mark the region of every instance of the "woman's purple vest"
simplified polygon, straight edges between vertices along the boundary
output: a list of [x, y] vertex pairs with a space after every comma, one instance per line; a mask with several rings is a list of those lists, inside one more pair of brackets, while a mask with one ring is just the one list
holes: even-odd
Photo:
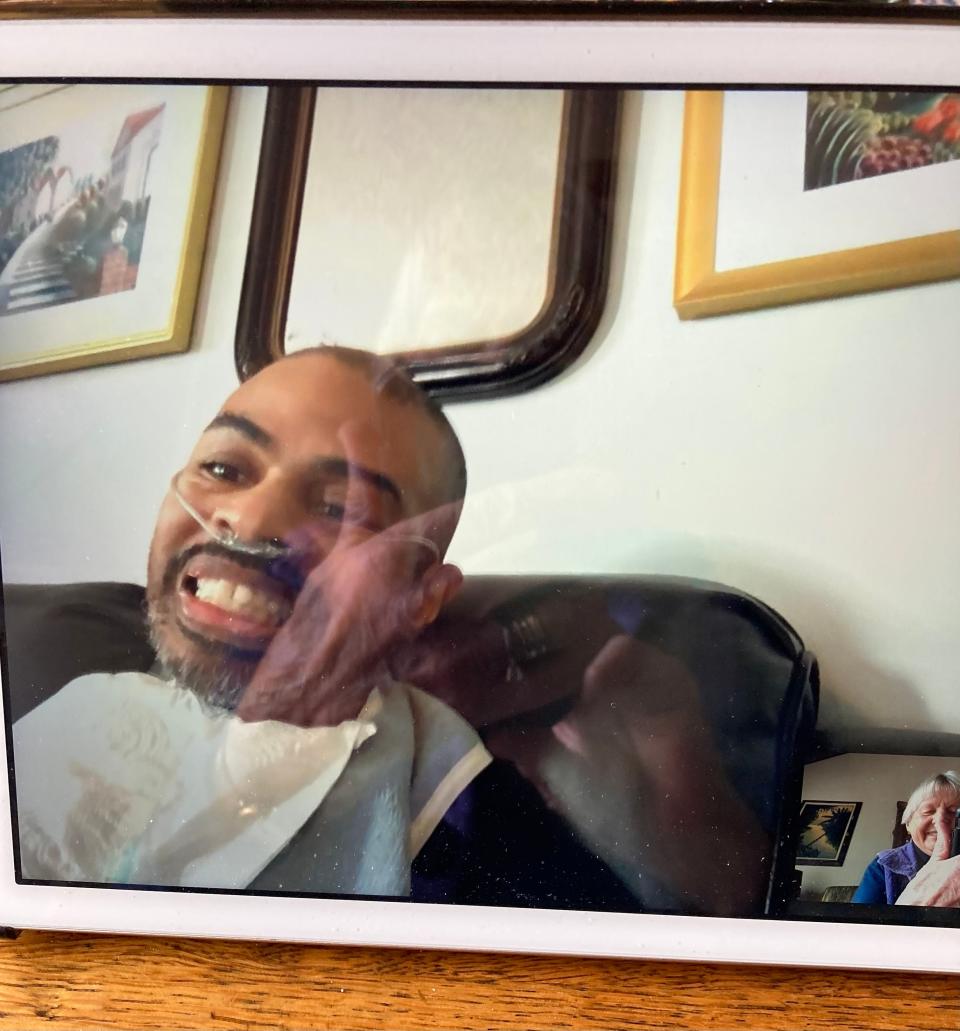
[[880, 852], [875, 859], [883, 870], [887, 904], [894, 904], [909, 882], [926, 862], [927, 857], [916, 848], [911, 840], [906, 845]]

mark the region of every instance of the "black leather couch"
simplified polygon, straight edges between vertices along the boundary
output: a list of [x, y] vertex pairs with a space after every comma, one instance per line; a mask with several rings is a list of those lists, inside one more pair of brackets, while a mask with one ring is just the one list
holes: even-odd
[[[701, 581], [655, 576], [564, 577], [472, 576], [432, 632], [439, 642], [451, 633], [467, 641], [504, 618], [504, 613], [543, 605], [560, 596], [572, 612], [568, 632], [551, 661], [584, 663], [580, 626], [586, 633], [587, 613], [601, 610], [609, 617], [607, 635], [627, 634], [675, 659], [686, 680], [695, 682], [701, 709], [728, 780], [770, 836], [770, 852], [756, 894], [764, 914], [780, 914], [793, 895], [795, 820], [802, 783], [803, 761], [811, 746], [817, 710], [818, 680], [816, 660], [789, 624], [767, 605], [735, 589]], [[4, 587], [6, 627], [5, 705], [14, 719], [74, 677], [92, 668], [84, 656], [97, 653], [100, 670], [149, 669], [153, 659], [142, 618], [143, 589], [129, 583]], [[524, 691], [524, 683], [512, 680], [507, 670], [493, 663], [482, 669], [481, 690]], [[541, 711], [526, 712], [516, 721], [543, 727], [560, 718], [576, 698], [568, 698]], [[36, 634], [53, 620], [58, 647], [50, 649], [47, 637]], [[493, 735], [510, 720], [488, 725], [478, 720], [482, 735]], [[575, 691], [582, 674], [579, 667], [568, 672]], [[422, 683], [443, 697], [447, 685]], [[603, 648], [603, 637], [590, 640], [588, 651]], [[599, 805], [607, 786], [592, 785]], [[502, 677], [507, 682], [496, 685], [489, 678]], [[709, 838], [701, 846], [709, 854]]]
[[[483, 576], [469, 577], [446, 617], [481, 622], [489, 616], [527, 606], [534, 610], [547, 597], [565, 595], [574, 610], [572, 637], [576, 637], [577, 605], [587, 609], [602, 605], [618, 629], [676, 658], [697, 687], [702, 707], [731, 783], [772, 837], [762, 911], [772, 916], [782, 912], [794, 894], [795, 819], [799, 806], [804, 761], [812, 749], [819, 690], [818, 662], [789, 623], [768, 605], [734, 588], [703, 581], [652, 575], [648, 576]], [[570, 639], [565, 645], [573, 652], [575, 641]]]

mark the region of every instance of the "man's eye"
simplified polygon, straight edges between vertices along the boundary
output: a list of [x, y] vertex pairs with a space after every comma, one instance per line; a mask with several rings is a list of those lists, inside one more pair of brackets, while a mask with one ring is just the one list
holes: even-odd
[[228, 463], [220, 461], [209, 461], [201, 464], [201, 469], [210, 476], [217, 480], [230, 483], [237, 483], [242, 477], [242, 473], [237, 467]]
[[366, 505], [352, 505], [348, 507], [344, 501], [322, 500], [316, 505], [315, 512], [320, 518], [375, 532], [380, 530], [379, 524]]
[[334, 520], [338, 522], [342, 522], [346, 516], [345, 506], [340, 503], [329, 501], [321, 501], [317, 507], [317, 514], [322, 517]]

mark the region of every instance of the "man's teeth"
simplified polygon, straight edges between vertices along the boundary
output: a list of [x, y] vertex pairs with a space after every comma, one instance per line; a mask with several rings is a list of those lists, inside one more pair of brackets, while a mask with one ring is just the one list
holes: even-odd
[[287, 615], [287, 604], [244, 584], [236, 584], [228, 580], [204, 578], [197, 578], [195, 596], [199, 599], [227, 611], [237, 613], [261, 622], [279, 622]]

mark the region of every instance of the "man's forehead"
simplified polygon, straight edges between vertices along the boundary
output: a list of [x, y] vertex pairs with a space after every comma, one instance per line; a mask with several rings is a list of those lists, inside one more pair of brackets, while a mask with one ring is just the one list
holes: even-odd
[[381, 455], [386, 459], [411, 459], [414, 464], [432, 455], [442, 436], [426, 415], [414, 406], [401, 404], [390, 398], [360, 398], [356, 394], [328, 397], [279, 392], [275, 389], [246, 391], [242, 388], [231, 395], [203, 431], [230, 430], [243, 435], [266, 450], [287, 451], [322, 446], [334, 453], [348, 455], [352, 451]]
[[435, 494], [449, 462], [442, 432], [422, 407], [389, 396], [362, 371], [321, 353], [285, 358], [267, 367], [237, 388], [227, 399], [205, 431], [226, 431], [240, 434], [260, 448], [286, 454], [292, 451], [308, 460], [335, 457], [345, 459], [372, 473], [385, 475], [405, 497], [422, 502]]

